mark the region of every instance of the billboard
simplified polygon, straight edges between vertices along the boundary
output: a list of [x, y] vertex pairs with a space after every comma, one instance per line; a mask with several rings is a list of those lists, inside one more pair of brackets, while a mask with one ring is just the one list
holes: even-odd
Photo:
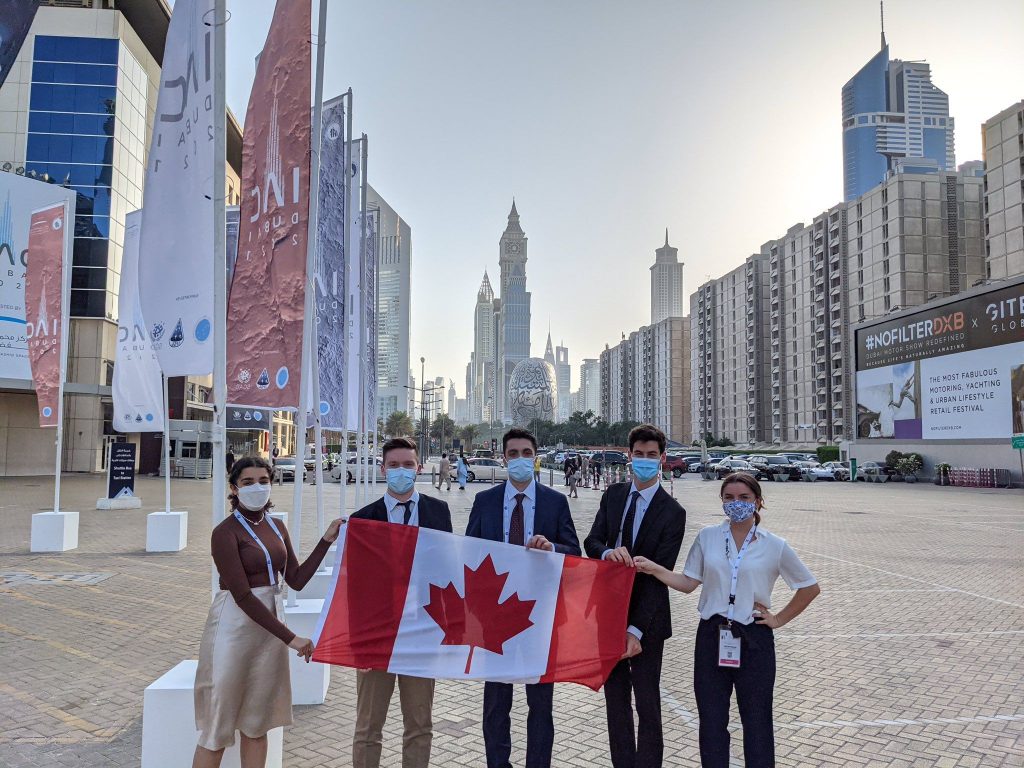
[[1024, 282], [1017, 282], [855, 330], [857, 439], [887, 438], [905, 440], [978, 439], [1008, 439], [1012, 434], [1024, 432]]

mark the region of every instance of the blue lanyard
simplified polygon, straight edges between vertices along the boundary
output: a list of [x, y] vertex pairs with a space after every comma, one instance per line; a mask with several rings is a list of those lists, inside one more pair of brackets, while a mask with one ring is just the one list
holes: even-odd
[[[277, 583], [276, 575], [272, 565], [271, 555], [264, 544], [255, 533], [247, 520], [235, 509], [234, 516], [247, 531], [256, 542], [262, 550], [265, 556], [271, 586], [275, 586]], [[284, 544], [284, 539], [273, 520], [268, 514], [265, 518], [270, 527]]]
[[[740, 564], [747, 548], [756, 533], [756, 524], [748, 533], [738, 553], [735, 561], [732, 565], [729, 601], [727, 615], [727, 620], [731, 628], [734, 616], [737, 583]], [[729, 543], [731, 536], [731, 531], [729, 527], [725, 528], [726, 547], [726, 555], [728, 559]]]

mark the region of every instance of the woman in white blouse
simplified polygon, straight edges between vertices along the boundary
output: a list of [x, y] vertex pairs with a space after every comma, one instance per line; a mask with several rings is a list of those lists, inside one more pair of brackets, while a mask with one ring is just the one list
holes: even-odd
[[[697, 608], [701, 617], [695, 645], [694, 691], [698, 708], [701, 763], [704, 768], [726, 768], [730, 762], [728, 721], [731, 695], [734, 687], [743, 728], [745, 766], [752, 768], [775, 766], [772, 703], [776, 666], [773, 631], [792, 621], [821, 592], [815, 578], [785, 540], [761, 528], [759, 511], [765, 507], [759, 482], [747, 473], [735, 473], [726, 478], [720, 490], [727, 521], [700, 531], [689, 552], [681, 575], [644, 558], [633, 559], [638, 571], [651, 575], [675, 589], [689, 594], [703, 584]], [[770, 611], [772, 590], [780, 575], [796, 593], [777, 614]]]

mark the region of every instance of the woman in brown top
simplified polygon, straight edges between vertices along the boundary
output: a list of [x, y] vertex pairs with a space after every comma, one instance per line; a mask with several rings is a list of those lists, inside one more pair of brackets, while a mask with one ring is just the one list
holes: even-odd
[[230, 473], [232, 514], [212, 530], [212, 555], [220, 577], [220, 587], [211, 606], [202, 640], [195, 684], [195, 716], [199, 737], [192, 768], [218, 768], [225, 748], [234, 744], [236, 730], [241, 733], [241, 768], [264, 768], [267, 751], [267, 733], [274, 728], [291, 724], [291, 690], [287, 647], [308, 661], [314, 649], [310, 639], [294, 635], [283, 622], [282, 579], [294, 590], [303, 589], [338, 536], [341, 519], [333, 521], [308, 559], [299, 565], [285, 526], [269, 517], [272, 469], [269, 463], [258, 457], [244, 457], [235, 463]]

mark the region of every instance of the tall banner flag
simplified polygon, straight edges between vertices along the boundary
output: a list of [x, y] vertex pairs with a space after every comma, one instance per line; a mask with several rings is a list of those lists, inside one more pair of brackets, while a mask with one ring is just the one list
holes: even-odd
[[600, 560], [530, 550], [520, 546], [466, 537], [420, 527], [353, 519], [341, 529], [333, 578], [313, 639], [315, 661], [435, 679], [478, 680], [513, 683], [574, 682], [598, 690], [624, 653], [629, 603], [635, 570]]
[[230, 297], [230, 289], [235, 263], [237, 259], [239, 226], [239, 206], [229, 206], [225, 208], [226, 226], [226, 233], [225, 240], [226, 250], [227, 284]]
[[361, 393], [360, 360], [364, 347], [363, 335], [362, 298], [363, 267], [361, 245], [362, 219], [362, 141], [350, 141], [350, 155], [347, 215], [347, 248], [345, 253], [347, 306], [346, 307], [346, 369], [348, 374], [345, 380], [347, 402], [345, 428], [351, 431], [358, 431], [361, 427]]
[[263, 51], [259, 58], [244, 125], [242, 194], [238, 254], [233, 274], [227, 316], [227, 370], [228, 402], [233, 405], [285, 409], [298, 408], [303, 338], [309, 187], [311, 75], [311, 0], [278, 0]]
[[39, 5], [39, 0], [5, 0], [2, 4], [3, 13], [0, 17], [0, 86], [3, 85], [26, 38], [35, 16]]
[[25, 285], [26, 307], [26, 334], [33, 381], [37, 396], [41, 427], [54, 427], [58, 425], [60, 399], [62, 388], [63, 322], [66, 315], [64, 282], [65, 268], [67, 209], [63, 202], [32, 212], [29, 236], [28, 264]]
[[345, 113], [344, 96], [325, 104], [322, 116], [322, 134], [318, 221], [317, 226], [316, 267], [314, 278], [318, 350], [317, 361], [320, 380], [320, 404], [321, 424], [323, 428], [341, 430], [345, 429], [345, 382], [346, 340], [344, 330], [345, 292], [345, 207], [347, 175], [345, 165]]
[[118, 338], [112, 384], [113, 406], [113, 428], [120, 432], [161, 432], [164, 427], [164, 409], [161, 370], [158, 359], [151, 345], [147, 325], [143, 315], [138, 288], [138, 259], [142, 211], [134, 211], [126, 214], [121, 268], [121, 278], [118, 299]]
[[168, 29], [145, 185], [139, 248], [139, 292], [149, 326], [152, 343], [165, 376], [213, 373], [213, 325], [214, 310], [213, 267], [214, 221], [213, 212], [214, 136], [213, 129], [213, 16], [214, 0], [177, 0]]
[[75, 209], [75, 194], [72, 190], [12, 173], [0, 173], [0, 378], [14, 379], [29, 382], [32, 378], [26, 333], [25, 290], [30, 225], [33, 211], [59, 203], [66, 204], [71, 218]]
[[377, 422], [377, 340], [378, 336], [377, 321], [378, 312], [376, 291], [377, 269], [377, 219], [369, 210], [365, 218], [366, 230], [363, 286], [364, 332], [366, 340], [364, 378], [365, 395], [364, 402], [365, 407], [364, 422], [366, 431], [375, 431]]

